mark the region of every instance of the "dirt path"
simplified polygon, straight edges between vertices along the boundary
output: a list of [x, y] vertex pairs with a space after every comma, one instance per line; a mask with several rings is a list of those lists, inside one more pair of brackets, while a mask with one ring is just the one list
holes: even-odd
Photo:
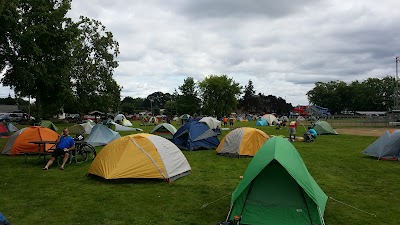
[[383, 135], [385, 131], [390, 130], [390, 128], [337, 128], [339, 129], [334, 129], [340, 134], [349, 134], [353, 135], [370, 136], [379, 136]]

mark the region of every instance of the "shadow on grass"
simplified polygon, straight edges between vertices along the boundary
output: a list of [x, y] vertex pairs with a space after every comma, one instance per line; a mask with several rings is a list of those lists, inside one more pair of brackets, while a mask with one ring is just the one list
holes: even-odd
[[360, 158], [366, 159], [378, 161], [386, 161], [390, 162], [394, 161], [395, 162], [399, 162], [399, 158], [379, 158], [372, 156], [364, 155]]
[[105, 184], [113, 184], [111, 185], [118, 184], [157, 184], [164, 183], [168, 184], [168, 182], [167, 181], [162, 179], [148, 178], [131, 178], [111, 179], [105, 179], [99, 176], [98, 176], [91, 174], [86, 174], [86, 177], [88, 177], [88, 179]]

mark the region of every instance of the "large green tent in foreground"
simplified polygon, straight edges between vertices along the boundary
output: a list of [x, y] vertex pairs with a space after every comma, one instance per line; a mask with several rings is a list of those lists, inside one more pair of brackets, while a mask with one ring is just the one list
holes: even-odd
[[240, 218], [240, 224], [257, 225], [323, 225], [323, 216], [327, 200], [327, 196], [318, 185], [308, 171], [301, 157], [293, 145], [286, 139], [279, 137], [272, 137], [261, 147], [252, 160], [245, 172], [243, 178], [233, 193], [231, 200], [231, 209], [227, 219], [234, 220], [235, 217]]

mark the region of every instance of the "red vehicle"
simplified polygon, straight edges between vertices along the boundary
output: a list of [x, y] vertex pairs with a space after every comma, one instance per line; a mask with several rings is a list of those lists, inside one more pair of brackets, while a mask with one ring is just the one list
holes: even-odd
[[308, 106], [299, 106], [301, 105], [298, 106], [293, 108], [293, 112], [296, 114], [297, 114], [301, 116], [308, 116], [308, 114], [307, 110]]

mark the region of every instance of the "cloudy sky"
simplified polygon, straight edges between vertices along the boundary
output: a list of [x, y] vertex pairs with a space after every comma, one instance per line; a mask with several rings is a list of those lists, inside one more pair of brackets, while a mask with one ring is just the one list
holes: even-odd
[[[342, 80], [348, 82], [374, 77], [380, 78], [389, 75], [395, 75], [395, 57], [400, 55], [400, 0], [282, 0], [278, 1], [266, 0], [154, 0], [141, 1], [120, 0], [73, 0], [69, 16], [76, 20], [82, 15], [99, 20], [113, 33], [120, 46], [119, 65], [114, 76], [117, 82], [123, 87], [121, 96], [144, 97], [156, 91], [172, 93], [189, 75], [199, 81], [209, 74], [226, 74], [244, 87], [249, 80], [253, 81], [256, 93], [270, 94], [284, 98], [293, 105], [308, 104], [306, 93], [313, 88], [316, 81]], [[0, 97], [6, 97], [9, 93], [14, 94], [7, 88], [0, 88]]]

